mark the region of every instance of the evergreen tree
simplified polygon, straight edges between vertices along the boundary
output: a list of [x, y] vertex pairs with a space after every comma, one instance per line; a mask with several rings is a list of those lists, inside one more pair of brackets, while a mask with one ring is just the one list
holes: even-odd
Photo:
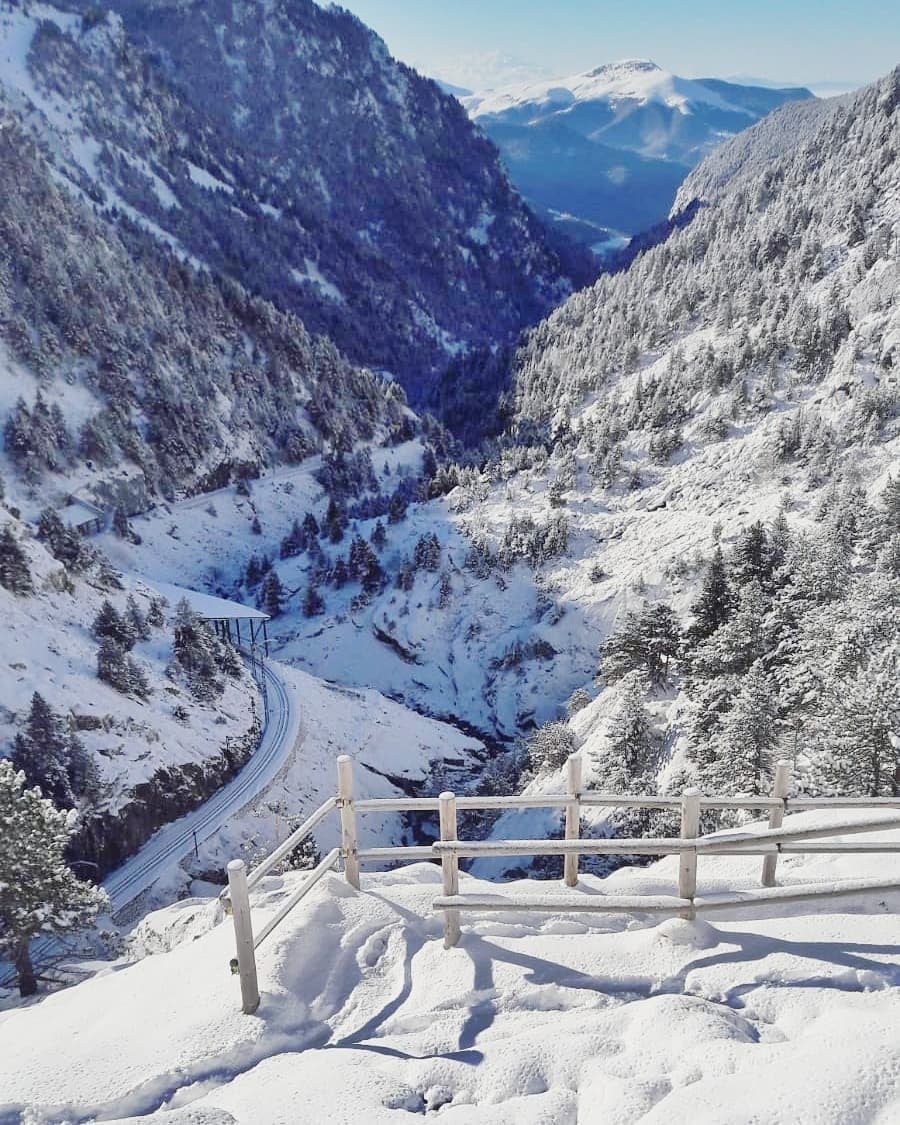
[[24, 729], [17, 734], [13, 746], [13, 759], [17, 767], [24, 772], [28, 785], [40, 787], [42, 793], [58, 807], [70, 807], [76, 803], [70, 775], [70, 736], [63, 719], [54, 712], [40, 694], [34, 692]]
[[57, 513], [52, 508], [45, 508], [40, 515], [38, 525], [38, 537], [46, 543], [52, 555], [70, 569], [77, 572], [88, 566], [93, 557], [93, 553], [76, 530], [65, 527]]
[[272, 568], [266, 576], [263, 582], [257, 602], [258, 606], [273, 619], [281, 614], [286, 593], [276, 571]]
[[28, 594], [33, 592], [34, 587], [26, 554], [15, 538], [10, 525], [6, 524], [0, 532], [0, 585], [14, 594]]
[[302, 526], [302, 530], [308, 544], [319, 538], [320, 530], [319, 525], [313, 513], [307, 512], [304, 518]]
[[593, 757], [593, 768], [598, 778], [598, 788], [615, 792], [627, 792], [635, 787], [634, 783], [646, 775], [655, 759], [656, 747], [644, 701], [648, 683], [641, 672], [630, 672], [618, 684], [619, 704], [607, 723], [607, 737], [603, 746]]
[[244, 584], [247, 589], [251, 590], [259, 584], [262, 578], [263, 572], [262, 566], [260, 561], [254, 553], [248, 561], [245, 569]]
[[576, 749], [574, 735], [565, 722], [551, 722], [533, 732], [527, 742], [526, 751], [531, 767], [535, 773], [546, 773], [561, 768]]
[[385, 528], [379, 519], [376, 523], [370, 538], [370, 541], [375, 548], [380, 551], [385, 546], [387, 538]]
[[65, 851], [76, 824], [73, 813], [58, 810], [36, 789], [26, 789], [25, 775], [8, 760], [0, 760], [0, 866], [0, 955], [12, 962], [16, 968], [20, 993], [24, 998], [37, 991], [37, 980], [30, 956], [30, 942], [38, 933], [64, 935], [89, 926], [108, 903], [106, 892], [78, 879], [65, 863]]
[[125, 621], [135, 639], [142, 640], [148, 640], [151, 635], [148, 621], [141, 611], [133, 595], [129, 594], [126, 601]]
[[891, 476], [881, 493], [881, 502], [887, 512], [887, 526], [894, 530], [900, 527], [900, 474], [895, 478]]
[[346, 523], [346, 518], [333, 497], [329, 501], [323, 525], [323, 532], [331, 543], [336, 544], [342, 541], [344, 534], [344, 527]]
[[93, 636], [98, 639], [109, 638], [124, 650], [130, 650], [134, 646], [136, 635], [132, 623], [120, 614], [109, 600], [104, 600], [95, 618], [91, 628]]
[[161, 628], [165, 626], [165, 600], [157, 596], [152, 596], [150, 602], [150, 604], [146, 618], [147, 625], [154, 628]]
[[123, 694], [133, 694], [140, 698], [147, 698], [150, 693], [149, 683], [144, 672], [134, 659], [130, 656], [127, 648], [111, 636], [102, 636], [97, 654], [97, 675], [99, 679]]
[[770, 793], [772, 770], [778, 744], [777, 699], [774, 687], [761, 662], [756, 661], [743, 678], [732, 707], [724, 719], [721, 736], [716, 746], [716, 757], [711, 769], [713, 783], [717, 791], [729, 794], [760, 795]]
[[817, 746], [811, 748], [816, 779], [826, 790], [839, 795], [895, 796], [900, 792], [900, 645], [896, 644], [889, 650], [873, 654], [851, 679], [834, 682], [827, 698]]
[[322, 614], [325, 608], [323, 599], [314, 585], [310, 583], [307, 588], [302, 605], [302, 612], [306, 618], [311, 618]]
[[307, 537], [305, 532], [296, 519], [292, 523], [291, 531], [284, 538], [281, 543], [280, 550], [280, 558], [285, 559], [297, 557], [305, 551], [307, 546]]
[[709, 637], [729, 618], [734, 605], [734, 596], [729, 583], [721, 546], [717, 547], [708, 565], [699, 597], [691, 608], [695, 620], [690, 629], [692, 639]]
[[362, 591], [369, 596], [376, 594], [383, 588], [385, 580], [385, 574], [376, 556], [372, 553], [368, 559], [365, 571], [362, 576], [361, 583]]
[[414, 564], [417, 569], [422, 569], [435, 573], [440, 567], [441, 552], [439, 540], [435, 534], [431, 533], [423, 536], [417, 541], [413, 558]]
[[332, 583], [336, 589], [341, 589], [346, 585], [350, 577], [348, 568], [346, 563], [342, 558], [338, 558], [336, 561], [332, 570], [331, 579]]
[[761, 522], [758, 521], [740, 535], [735, 545], [731, 560], [731, 572], [735, 582], [739, 585], [744, 585], [755, 580], [764, 588], [772, 575], [772, 554], [767, 531]]
[[173, 653], [176, 663], [186, 674], [190, 688], [195, 697], [203, 701], [209, 701], [219, 695], [224, 688], [218, 676], [220, 672], [235, 676], [240, 674], [240, 665], [231, 646], [218, 640], [206, 622], [202, 621], [191, 609], [186, 599], [182, 599], [176, 607], [174, 622], [174, 636]]
[[671, 607], [664, 603], [646, 604], [640, 612], [631, 611], [627, 613], [622, 626], [602, 647], [600, 671], [607, 683], [614, 683], [630, 672], [643, 669], [653, 684], [663, 684], [667, 678], [670, 661], [679, 651], [681, 635], [677, 618]]

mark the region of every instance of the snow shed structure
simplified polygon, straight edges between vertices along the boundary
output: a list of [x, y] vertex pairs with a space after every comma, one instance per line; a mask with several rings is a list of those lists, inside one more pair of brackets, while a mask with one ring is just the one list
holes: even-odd
[[76, 531], [84, 537], [101, 533], [105, 528], [107, 520], [106, 514], [98, 507], [78, 497], [70, 496], [65, 506], [57, 511], [58, 516], [66, 528]]
[[251, 654], [260, 647], [268, 657], [267, 623], [270, 617], [257, 609], [229, 600], [170, 584], [153, 582], [153, 586], [174, 606], [184, 599], [196, 616], [210, 624], [219, 638], [227, 640], [237, 648], [250, 648]]

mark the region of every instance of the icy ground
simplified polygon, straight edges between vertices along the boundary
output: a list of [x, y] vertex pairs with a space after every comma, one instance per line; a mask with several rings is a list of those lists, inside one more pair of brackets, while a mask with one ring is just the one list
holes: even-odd
[[[440, 870], [424, 863], [389, 874], [368, 875], [357, 894], [337, 875], [327, 878], [259, 951], [262, 1004], [256, 1016], [241, 1015], [237, 981], [227, 971], [233, 947], [231, 924], [215, 925], [216, 905], [197, 901], [151, 915], [139, 929], [145, 948], [180, 939], [174, 950], [113, 970], [36, 1005], [0, 1016], [0, 1122], [139, 1121], [170, 1125], [249, 1125], [406, 1122], [419, 1115], [463, 1123], [660, 1123], [888, 1125], [900, 1119], [900, 937], [896, 912], [900, 895], [811, 908], [746, 909], [708, 923], [592, 915], [464, 914], [461, 946], [445, 952], [431, 902], [440, 892]], [[778, 877], [785, 883], [897, 874], [897, 857], [781, 859]], [[671, 858], [644, 870], [621, 870], [608, 881], [583, 878], [580, 892], [672, 892], [677, 861]], [[700, 860], [700, 892], [758, 885], [760, 859], [711, 857]], [[257, 920], [263, 919], [295, 884], [291, 877], [267, 880], [256, 899]], [[500, 889], [463, 875], [462, 891]], [[535, 884], [524, 881], [503, 888], [510, 895], [534, 892]]]

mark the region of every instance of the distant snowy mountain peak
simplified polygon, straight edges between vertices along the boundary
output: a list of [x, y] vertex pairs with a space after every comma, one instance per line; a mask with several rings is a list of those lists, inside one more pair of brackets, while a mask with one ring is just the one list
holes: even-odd
[[[613, 107], [619, 113], [628, 112], [630, 102], [639, 107], [656, 102], [682, 114], [698, 112], [704, 106], [729, 114], [736, 114], [745, 119], [734, 123], [738, 128], [760, 115], [747, 103], [747, 91], [759, 92], [756, 88], [710, 79], [686, 79], [664, 69], [652, 60], [636, 58], [619, 60], [601, 65], [590, 71], [565, 78], [517, 85], [481, 94], [476, 93], [462, 100], [475, 120], [507, 116], [513, 111], [531, 123], [536, 123], [548, 112], [571, 112], [572, 106], [603, 102], [605, 108]], [[811, 97], [808, 90], [768, 90], [772, 109], [789, 95]], [[591, 129], [583, 120], [576, 128], [583, 133]], [[596, 126], [603, 132], [603, 123], [598, 119]], [[675, 159], [674, 151], [662, 154]]]
[[610, 62], [574, 76], [507, 86], [461, 99], [472, 117], [499, 147], [515, 184], [533, 206], [548, 213], [575, 237], [598, 248], [622, 243], [609, 232], [636, 234], [663, 220], [687, 171], [726, 140], [748, 127], [786, 101], [813, 98], [808, 90], [753, 87], [712, 79], [687, 79], [671, 73], [649, 59], [635, 58]]

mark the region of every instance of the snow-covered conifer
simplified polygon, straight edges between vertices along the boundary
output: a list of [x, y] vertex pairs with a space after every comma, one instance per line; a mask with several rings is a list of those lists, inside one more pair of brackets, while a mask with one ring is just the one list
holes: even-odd
[[38, 934], [68, 934], [88, 926], [109, 903], [105, 891], [77, 879], [65, 862], [65, 851], [76, 823], [74, 812], [59, 811], [36, 789], [26, 789], [25, 775], [8, 760], [0, 760], [0, 877], [0, 954], [15, 964], [21, 995], [28, 996], [36, 991], [38, 982], [30, 957], [30, 941]]

